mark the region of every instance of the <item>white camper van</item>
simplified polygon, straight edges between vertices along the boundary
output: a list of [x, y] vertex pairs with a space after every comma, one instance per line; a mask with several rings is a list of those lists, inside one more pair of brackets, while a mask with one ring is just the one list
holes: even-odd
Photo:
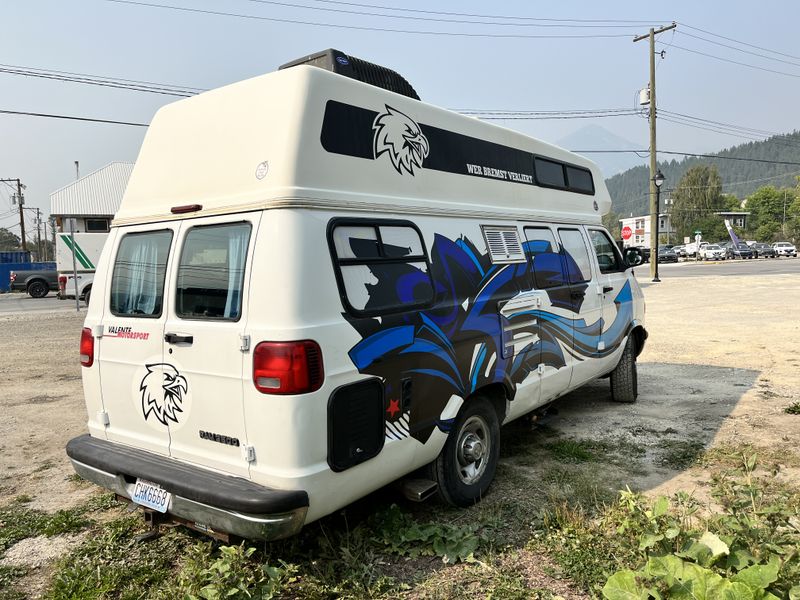
[[637, 398], [636, 359], [645, 342], [643, 295], [631, 271], [600, 220], [612, 205], [600, 171], [591, 161], [530, 137], [423, 103], [404, 79], [391, 71], [332, 50], [274, 72], [162, 107], [151, 124], [98, 266], [80, 345], [89, 434], [73, 439], [66, 449], [78, 474], [145, 507], [148, 515], [179, 521], [206, 532], [264, 539], [281, 538], [385, 485], [413, 473], [420, 498], [430, 492], [455, 505], [471, 505], [487, 492], [497, 465], [502, 425], [533, 411], [593, 379], [609, 375], [613, 399], [630, 403]]

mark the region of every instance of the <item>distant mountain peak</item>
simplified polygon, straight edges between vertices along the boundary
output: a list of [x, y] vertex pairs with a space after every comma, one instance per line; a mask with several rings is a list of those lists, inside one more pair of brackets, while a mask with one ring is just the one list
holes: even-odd
[[[621, 150], [635, 150], [644, 147], [614, 133], [605, 127], [593, 123], [582, 126], [572, 133], [558, 140], [556, 144], [568, 150], [605, 150], [610, 149]], [[632, 153], [607, 154], [601, 153], [592, 154], [589, 158], [596, 162], [607, 178], [644, 163], [647, 160]]]

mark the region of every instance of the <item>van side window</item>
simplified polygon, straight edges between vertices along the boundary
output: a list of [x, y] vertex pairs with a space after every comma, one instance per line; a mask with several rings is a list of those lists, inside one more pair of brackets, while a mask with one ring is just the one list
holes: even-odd
[[549, 228], [541, 227], [525, 227], [527, 253], [531, 257], [534, 280], [534, 288], [539, 289], [545, 289], [567, 284], [563, 271], [562, 258], [554, 234]]
[[581, 231], [577, 229], [571, 229], [559, 228], [559, 234], [563, 246], [569, 283], [582, 283], [591, 280], [591, 271], [589, 254]]
[[148, 318], [156, 318], [161, 315], [163, 304], [163, 295], [167, 261], [173, 233], [169, 230], [125, 234], [120, 241], [112, 274], [110, 305], [111, 312], [116, 316]]
[[371, 316], [416, 309], [432, 304], [434, 297], [434, 289], [429, 270], [429, 262], [420, 233], [409, 222], [389, 221], [336, 220], [329, 234], [329, 243], [336, 266], [340, 295], [348, 312], [360, 316]]
[[614, 245], [606, 233], [600, 230], [590, 229], [589, 234], [598, 262], [601, 273], [617, 272], [622, 270], [621, 263], [618, 254]]
[[242, 292], [246, 258], [251, 230], [249, 222], [195, 227], [186, 234], [178, 267], [176, 297], [176, 314], [180, 317], [190, 319], [236, 320], [241, 316]]

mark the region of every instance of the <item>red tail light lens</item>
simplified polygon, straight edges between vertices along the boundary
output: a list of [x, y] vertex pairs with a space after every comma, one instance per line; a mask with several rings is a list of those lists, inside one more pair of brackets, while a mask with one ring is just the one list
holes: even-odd
[[13, 283], [15, 282], [16, 278], [16, 273], [13, 271], [11, 271], [9, 276], [10, 278], [10, 282]]
[[80, 343], [80, 361], [82, 366], [86, 367], [90, 367], [93, 365], [94, 357], [94, 337], [90, 328], [83, 328], [82, 331]]
[[262, 342], [255, 347], [253, 361], [253, 381], [256, 387], [261, 393], [283, 395], [308, 393], [318, 390], [323, 383], [324, 375], [321, 349], [316, 342], [309, 340], [290, 342]]

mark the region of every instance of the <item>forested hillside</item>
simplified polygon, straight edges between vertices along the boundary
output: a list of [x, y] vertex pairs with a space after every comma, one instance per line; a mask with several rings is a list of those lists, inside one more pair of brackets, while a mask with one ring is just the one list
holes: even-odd
[[[662, 198], [668, 195], [688, 169], [700, 165], [715, 165], [723, 182], [722, 191], [727, 194], [733, 194], [742, 199], [764, 185], [772, 185], [776, 187], [792, 187], [796, 185], [795, 175], [800, 175], [800, 165], [787, 165], [770, 163], [706, 158], [687, 158], [660, 162], [659, 167], [666, 178], [665, 186], [666, 194], [662, 193]], [[621, 216], [648, 214], [649, 167], [639, 166], [609, 178], [606, 182], [613, 201], [612, 210]], [[800, 163], [800, 132], [796, 131], [784, 136], [770, 138], [761, 142], [751, 142], [729, 148], [717, 153], [721, 157], [745, 158]]]

